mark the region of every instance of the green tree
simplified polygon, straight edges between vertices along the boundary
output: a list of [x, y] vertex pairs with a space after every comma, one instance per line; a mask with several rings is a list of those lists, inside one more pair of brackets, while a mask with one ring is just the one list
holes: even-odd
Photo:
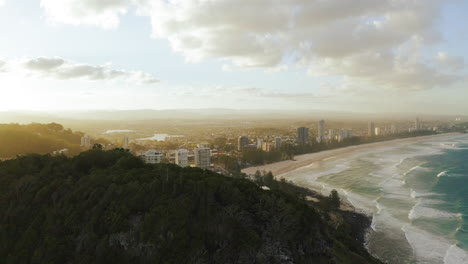
[[332, 209], [338, 209], [340, 206], [340, 198], [338, 193], [334, 188], [329, 195], [330, 205]]

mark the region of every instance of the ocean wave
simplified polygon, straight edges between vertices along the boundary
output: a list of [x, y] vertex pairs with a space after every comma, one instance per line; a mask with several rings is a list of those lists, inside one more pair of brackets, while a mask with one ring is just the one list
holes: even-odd
[[420, 218], [439, 219], [459, 219], [463, 216], [462, 215], [458, 213], [452, 213], [444, 211], [443, 211], [429, 207], [423, 206], [421, 205], [423, 204], [422, 199], [419, 199], [418, 201], [412, 208], [408, 214], [408, 219], [413, 220]]
[[380, 205], [377, 200], [378, 199], [374, 200], [375, 207], [377, 211], [376, 210], [376, 214], [380, 214], [381, 213], [383, 209], [381, 205]]
[[[414, 199], [424, 197], [424, 198], [436, 196], [436, 197], [440, 196], [444, 196], [444, 194], [440, 193], [431, 192], [421, 193], [416, 192], [415, 190], [411, 188], [410, 191], [410, 197]], [[424, 203], [429, 204], [438, 204], [443, 203], [442, 201], [430, 199], [426, 199], [425, 198]]]
[[437, 175], [438, 179], [439, 178], [443, 176], [446, 176], [447, 175], [447, 171], [443, 171], [438, 174]]
[[416, 170], [425, 171], [430, 171], [430, 169], [419, 166], [425, 163], [422, 163], [418, 165], [413, 167], [404, 173], [402, 174], [405, 176], [411, 172]]
[[333, 174], [337, 174], [347, 170], [351, 168], [348, 162], [342, 164], [338, 164], [326, 170], [324, 170], [317, 172], [312, 172], [314, 173], [308, 172], [307, 176], [308, 180], [309, 181], [315, 181], [319, 178], [323, 176], [331, 175]]
[[446, 264], [464, 264], [468, 263], [468, 256], [467, 252], [460, 248], [455, 244], [452, 244], [446, 252], [446, 255], [444, 256], [443, 263]]
[[421, 201], [421, 199], [418, 199], [417, 203], [412, 207], [408, 214], [408, 219], [412, 220], [415, 219], [416, 219], [415, 212], [416, 208], [420, 205]]
[[[462, 220], [462, 214], [456, 214], [437, 209], [438, 205], [443, 205], [447, 203], [443, 198], [447, 194], [431, 192], [433, 188], [424, 182], [414, 182], [410, 175], [430, 171], [434, 178], [438, 171], [434, 171], [430, 168], [423, 167], [420, 157], [446, 153], [447, 146], [440, 146], [441, 140], [434, 145], [428, 144], [413, 146], [397, 146], [393, 149], [401, 149], [403, 153], [399, 154], [395, 151], [370, 150], [353, 154], [344, 161], [340, 161], [341, 165], [347, 162], [351, 165], [351, 170], [345, 172], [343, 167], [336, 167], [338, 158], [326, 162], [317, 167], [309, 168], [307, 172], [295, 172], [297, 178], [310, 178], [310, 183], [327, 196], [332, 189], [337, 189], [342, 197], [360, 211], [372, 217], [371, 228], [376, 236], [369, 241], [370, 247], [374, 252], [385, 259], [386, 254], [394, 255], [395, 251], [387, 251], [385, 242], [390, 241], [404, 245], [408, 250], [404, 252], [411, 257], [411, 247], [417, 263], [444, 263], [451, 264], [466, 263], [466, 252], [454, 245], [456, 232], [461, 232], [456, 236], [464, 236], [468, 230], [463, 230]], [[447, 221], [460, 224], [455, 232], [455, 225], [448, 236], [442, 236], [432, 234], [431, 230], [424, 230], [414, 225], [422, 223], [416, 220], [421, 218], [427, 219], [440, 219], [436, 223]], [[357, 178], [361, 184], [369, 185], [369, 188], [361, 188], [354, 182]], [[438, 177], [451, 177], [455, 175], [446, 171]], [[338, 177], [325, 177], [316, 179], [324, 175], [333, 174], [334, 170]], [[382, 233], [388, 239], [383, 242]], [[319, 171], [325, 164], [325, 170]], [[381, 191], [375, 190], [379, 187]]]
[[400, 228], [404, 232], [407, 240], [413, 249], [414, 254], [418, 260], [418, 263], [431, 263], [438, 264], [442, 263], [451, 264], [457, 264], [468, 263], [464, 261], [468, 257], [466, 252], [462, 250], [457, 250], [453, 248], [453, 242], [431, 234], [408, 224]]

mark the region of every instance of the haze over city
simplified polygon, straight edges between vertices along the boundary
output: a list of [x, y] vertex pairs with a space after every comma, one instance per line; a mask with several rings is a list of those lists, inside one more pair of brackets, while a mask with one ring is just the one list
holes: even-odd
[[0, 86], [2, 94], [0, 111], [23, 110], [43, 111], [54, 110], [133, 109], [192, 109], [197, 108], [268, 109], [346, 111], [374, 113], [397, 112], [409, 112], [430, 114], [468, 114], [466, 82], [467, 78], [466, 61], [467, 57], [468, 19], [465, 15], [468, 5], [467, 1], [406, 1], [400, 0], [372, 1], [368, 0], [350, 1], [335, 0], [325, 1], [286, 1], [260, 0], [243, 2], [194, 0], [185, 1], [75, 0], [1, 0], [0, 5]]

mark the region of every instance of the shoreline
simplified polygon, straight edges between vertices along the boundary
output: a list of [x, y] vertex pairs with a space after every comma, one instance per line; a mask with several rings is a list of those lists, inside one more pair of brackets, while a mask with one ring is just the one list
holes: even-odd
[[250, 175], [255, 174], [256, 171], [264, 171], [268, 172], [271, 171], [276, 178], [286, 173], [312, 164], [316, 162], [325, 161], [333, 158], [339, 155], [349, 154], [355, 151], [363, 150], [378, 147], [383, 147], [394, 144], [399, 144], [409, 142], [415, 142], [428, 139], [442, 137], [457, 135], [461, 135], [461, 133], [445, 133], [447, 134], [442, 134], [407, 138], [397, 139], [372, 143], [370, 143], [346, 147], [305, 154], [295, 156], [293, 160], [287, 160], [264, 165], [245, 168], [241, 172]]

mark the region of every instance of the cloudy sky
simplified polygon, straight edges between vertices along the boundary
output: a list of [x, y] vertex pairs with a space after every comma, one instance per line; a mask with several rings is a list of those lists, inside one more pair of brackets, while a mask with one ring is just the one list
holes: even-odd
[[468, 1], [462, 0], [0, 0], [0, 110], [149, 109], [206, 108], [273, 109], [302, 109], [371, 112], [403, 112], [468, 114], [468, 16]]

